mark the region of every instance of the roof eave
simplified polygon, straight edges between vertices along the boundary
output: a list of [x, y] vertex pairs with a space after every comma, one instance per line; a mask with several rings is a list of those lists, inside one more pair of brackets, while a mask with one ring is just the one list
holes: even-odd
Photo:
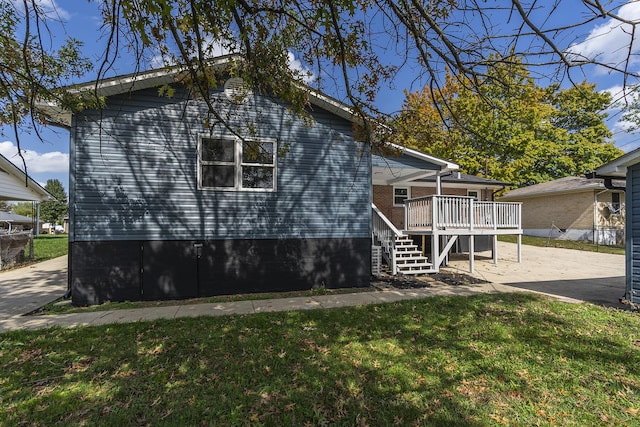
[[594, 171], [596, 177], [607, 178], [620, 178], [626, 176], [628, 167], [637, 163], [640, 163], [640, 147], [615, 159], [601, 166]]
[[[38, 201], [54, 200], [54, 198], [47, 190], [21, 170], [7, 158], [0, 154], [0, 164], [6, 172], [23, 182], [25, 182], [26, 187], [40, 197], [39, 199], [31, 199]], [[14, 199], [19, 200], [29, 201], [28, 199]]]
[[388, 144], [395, 149], [400, 151], [405, 154], [431, 163], [440, 166], [440, 172], [449, 172], [456, 171], [460, 168], [456, 163], [450, 162], [446, 160], [409, 148], [393, 143]]

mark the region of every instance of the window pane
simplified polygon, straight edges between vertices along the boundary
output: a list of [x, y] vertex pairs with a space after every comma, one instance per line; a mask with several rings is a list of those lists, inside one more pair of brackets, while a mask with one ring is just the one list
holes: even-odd
[[409, 189], [407, 188], [394, 188], [394, 205], [403, 205], [405, 200], [408, 199]]
[[242, 184], [243, 188], [265, 188], [263, 189], [273, 188], [273, 168], [265, 167], [250, 167], [244, 166], [242, 172]]
[[205, 161], [234, 162], [234, 155], [235, 141], [230, 139], [220, 139], [202, 138], [202, 148], [201, 159]]
[[220, 165], [202, 165], [202, 181], [201, 183], [202, 187], [234, 187], [235, 175], [235, 170], [234, 166]]
[[270, 142], [245, 141], [243, 144], [243, 163], [273, 164], [274, 160], [273, 156], [274, 150], [274, 143]]

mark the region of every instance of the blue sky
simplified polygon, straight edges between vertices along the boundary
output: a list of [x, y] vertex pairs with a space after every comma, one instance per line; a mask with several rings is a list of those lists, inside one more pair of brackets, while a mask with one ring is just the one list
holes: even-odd
[[[82, 0], [38, 0], [42, 6], [56, 12], [59, 17], [64, 23], [64, 27], [52, 23], [51, 27], [57, 40], [53, 40], [54, 45], [70, 35], [85, 43], [84, 54], [98, 64], [105, 45], [101, 28], [102, 19], [95, 3]], [[49, 128], [44, 131], [44, 141], [39, 140], [35, 135], [21, 134], [20, 138], [29, 173], [35, 180], [43, 184], [49, 179], [59, 179], [68, 190], [69, 134], [65, 129]], [[572, 40], [572, 51], [588, 56], [596, 56], [605, 62], [613, 64], [618, 63], [628, 52], [621, 47], [628, 45], [629, 31], [623, 27], [613, 25], [611, 21], [606, 19], [598, 19], [591, 25], [581, 29], [582, 33], [576, 35], [577, 39]], [[403, 89], [418, 90], [423, 82], [415, 78], [416, 68], [408, 67], [398, 77], [391, 88], [385, 87], [379, 93], [378, 107], [382, 112], [391, 113], [400, 111], [404, 96]], [[601, 67], [589, 67], [572, 75], [576, 81], [586, 80], [596, 84], [599, 91], [609, 90], [615, 96], [619, 97], [623, 82], [620, 76], [611, 74]], [[620, 114], [615, 110], [611, 110], [608, 124], [614, 134], [613, 138], [617, 146], [626, 151], [640, 147], [640, 136], [626, 132], [624, 123], [619, 122]], [[16, 157], [17, 150], [12, 130], [4, 127], [0, 136], [0, 153], [16, 162], [21, 167], [21, 160]], [[626, 19], [640, 20], [640, 2], [636, 1], [621, 2], [622, 6], [618, 11], [618, 15]], [[575, 18], [571, 13], [575, 0], [563, 0], [560, 7], [566, 8], [567, 12], [555, 14], [553, 25], [563, 24], [562, 20]], [[115, 71], [120, 75], [134, 71], [133, 61], [120, 60]], [[88, 74], [81, 81], [94, 80], [95, 74]], [[634, 42], [633, 49], [635, 54], [640, 53], [640, 44], [636, 47]], [[640, 60], [630, 64], [640, 69]], [[11, 0], [17, 5], [22, 1]], [[539, 13], [547, 13], [544, 7]], [[565, 78], [562, 83], [568, 84]]]

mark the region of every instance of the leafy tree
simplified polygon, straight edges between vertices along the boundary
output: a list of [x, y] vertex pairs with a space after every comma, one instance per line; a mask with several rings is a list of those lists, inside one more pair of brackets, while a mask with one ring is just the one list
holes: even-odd
[[67, 195], [61, 182], [56, 179], [48, 179], [45, 188], [50, 194], [56, 198], [56, 200], [42, 202], [40, 206], [40, 216], [43, 221], [53, 224], [58, 224], [62, 223], [64, 217], [68, 212], [68, 206]]
[[31, 202], [19, 202], [21, 203], [14, 204], [12, 207], [12, 212], [16, 214], [31, 217], [35, 216], [34, 215], [33, 203]]
[[[444, 69], [461, 76], [465, 86], [473, 86], [499, 76], [491, 71], [515, 59], [513, 52], [529, 67], [561, 66], [561, 74], [574, 83], [573, 72], [586, 73], [581, 67], [599, 65], [625, 77], [625, 83], [637, 79], [632, 62], [636, 23], [619, 14], [620, 3], [591, 0], [554, 2], [542, 5], [537, 1], [514, 0], [503, 2], [437, 0], [426, 2], [403, 0], [382, 0], [373, 2], [358, 0], [230, 0], [213, 4], [208, 0], [96, 0], [103, 16], [104, 52], [96, 70], [98, 81], [111, 73], [118, 60], [133, 62], [138, 70], [148, 66], [147, 59], [161, 57], [167, 65], [179, 64], [184, 68], [183, 80], [208, 104], [210, 115], [218, 122], [226, 123], [209, 97], [209, 89], [221, 83], [208, 66], [212, 56], [221, 52], [238, 54], [242, 60], [234, 62], [227, 71], [242, 77], [257, 90], [283, 98], [297, 112], [304, 114], [308, 105], [308, 74], [289, 65], [289, 54], [294, 53], [313, 74], [315, 87], [323, 91], [330, 85], [337, 98], [350, 104], [363, 123], [363, 137], [368, 138], [377, 127], [368, 119], [381, 120], [375, 102], [381, 86], [394, 83], [402, 69], [410, 69], [416, 77], [437, 90], [443, 85]], [[73, 97], [71, 91], [53, 89], [69, 79], [83, 75], [90, 64], [80, 56], [80, 44], [71, 38], [63, 47], [53, 48], [43, 42], [50, 39], [41, 33], [51, 20], [42, 5], [55, 3], [35, 0], [0, 3], [0, 97], [5, 103], [2, 107], [2, 123], [20, 124], [33, 111], [34, 99], [53, 100], [72, 109], [101, 102], [84, 95]], [[627, 39], [615, 49], [628, 54], [610, 61], [609, 55], [580, 48], [580, 40], [596, 19], [608, 19], [621, 28]], [[388, 53], [392, 49], [396, 59], [390, 63]]]
[[11, 207], [6, 201], [2, 200], [0, 200], [0, 211], [8, 212], [11, 211]]
[[[34, 108], [36, 101], [55, 102], [72, 110], [80, 107], [82, 98], [91, 99], [87, 94], [79, 95], [72, 95], [60, 86], [70, 77], [82, 77], [91, 67], [91, 63], [80, 55], [81, 42], [69, 37], [58, 49], [47, 49], [39, 30], [44, 27], [47, 19], [41, 3], [35, 0], [21, 2], [0, 1], [0, 126], [9, 125], [14, 129], [14, 135], [18, 148], [18, 154], [22, 157], [18, 128], [22, 127], [39, 131], [35, 123], [47, 121]], [[23, 157], [23, 167], [27, 168]], [[22, 2], [22, 8], [17, 7]]]
[[607, 115], [603, 112], [610, 103], [609, 95], [596, 92], [594, 85], [583, 83], [562, 90], [558, 84], [543, 88], [537, 85], [524, 65], [515, 59], [490, 70], [482, 81], [471, 84], [465, 76], [449, 74], [442, 89], [424, 88], [421, 92], [407, 93], [402, 111], [392, 123], [398, 142], [459, 163], [465, 172], [502, 180], [521, 186], [542, 182], [591, 170], [621, 154], [609, 139], [611, 135], [604, 121]]

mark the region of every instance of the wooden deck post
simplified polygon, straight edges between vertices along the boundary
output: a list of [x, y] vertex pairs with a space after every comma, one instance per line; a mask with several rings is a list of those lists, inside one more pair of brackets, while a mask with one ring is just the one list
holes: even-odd
[[523, 235], [519, 234], [517, 236], [517, 255], [518, 263], [521, 263], [522, 257], [521, 250], [521, 246], [522, 236]]
[[436, 273], [439, 272], [440, 263], [439, 260], [440, 256], [439, 251], [439, 235], [437, 225], [439, 221], [437, 214], [438, 210], [437, 209], [438, 197], [434, 196], [432, 199], [431, 208], [432, 228], [431, 255], [431, 260], [434, 269]]
[[470, 269], [470, 273], [473, 274], [474, 272], [474, 255], [475, 247], [474, 249], [475, 243], [475, 237], [473, 234], [469, 235], [469, 255]]
[[492, 238], [492, 249], [493, 261], [494, 265], [497, 265], [498, 261], [498, 242], [497, 235], [493, 235]]

